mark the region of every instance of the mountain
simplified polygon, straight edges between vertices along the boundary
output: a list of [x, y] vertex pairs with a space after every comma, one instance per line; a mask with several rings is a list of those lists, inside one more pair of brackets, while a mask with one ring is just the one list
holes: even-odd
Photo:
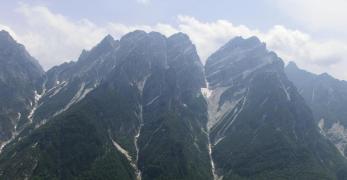
[[23, 45], [18, 43], [5, 31], [0, 31], [0, 104], [0, 142], [1, 146], [0, 150], [26, 126], [30, 123], [30, 112], [37, 97], [35, 97], [37, 83], [43, 74], [44, 72], [38, 63], [26, 50]]
[[[244, 39], [240, 37], [233, 39], [208, 58], [204, 68], [194, 46], [187, 35], [180, 33], [167, 37], [155, 32], [134, 31], [117, 40], [108, 35], [102, 41], [89, 51], [83, 50], [78, 60], [56, 66], [44, 73], [40, 72], [25, 82], [30, 82], [30, 88], [20, 90], [27, 93], [28, 103], [25, 112], [26, 121], [4, 147], [0, 155], [0, 179], [57, 179], [68, 180], [72, 179], [173, 180], [283, 179], [342, 179], [347, 176], [347, 166], [346, 161], [331, 142], [321, 134], [309, 107], [285, 74], [283, 61], [255, 37]], [[13, 107], [8, 107], [15, 112], [19, 112]]]
[[347, 155], [347, 130], [344, 128], [347, 127], [347, 111], [345, 110], [347, 106], [347, 82], [336, 79], [326, 73], [318, 75], [314, 74], [298, 68], [295, 63], [292, 62], [287, 65], [285, 69], [289, 79], [294, 83], [298, 90], [312, 110], [317, 124], [321, 130], [322, 134], [330, 139], [334, 143], [341, 153], [345, 156]]
[[265, 44], [261, 43], [256, 37], [245, 39], [238, 37], [229, 42], [208, 58], [205, 68], [207, 81], [209, 85], [210, 94], [208, 98], [209, 108], [209, 127], [213, 164], [215, 168], [214, 172], [215, 180], [220, 178], [227, 179], [344, 179], [346, 175], [346, 163], [335, 147], [319, 133], [319, 129], [316, 125], [311, 111], [292, 83], [288, 79], [284, 71], [284, 65], [281, 59], [274, 53], [267, 50]]
[[41, 97], [37, 102], [35, 110], [32, 116], [33, 122], [38, 126], [44, 124], [50, 117], [55, 116], [68, 109], [75, 103], [82, 99], [90, 92], [98, 86], [103, 78], [110, 72], [117, 62], [115, 53], [119, 46], [119, 41], [115, 41], [111, 36], [106, 36], [99, 44], [89, 51], [84, 50], [80, 56], [77, 62], [64, 63], [64, 64], [54, 67], [47, 72], [41, 82], [42, 86], [40, 93]]
[[[28, 135], [20, 136], [5, 148], [0, 159], [1, 178], [8, 179], [116, 179], [212, 179], [212, 174], [209, 159], [206, 130], [207, 116], [207, 109], [205, 101], [200, 89], [205, 85], [203, 73], [203, 68], [194, 46], [186, 35], [180, 33], [167, 38], [158, 33], [146, 33], [142, 31], [136, 31], [126, 35], [118, 42], [114, 42], [110, 37], [106, 37], [101, 43], [89, 52], [83, 52], [78, 62], [65, 64], [48, 71], [45, 87], [50, 87], [62, 84], [70, 84], [76, 76], [82, 84], [87, 80], [98, 83], [81, 99], [59, 113], [52, 116], [42, 125], [37, 127]], [[44, 99], [49, 97], [50, 90], [46, 91], [42, 98], [42, 107], [49, 102]], [[62, 92], [61, 97], [66, 96], [64, 90], [60, 90], [55, 96]], [[38, 118], [39, 107], [35, 113]], [[102, 72], [102, 76], [94, 76]]]

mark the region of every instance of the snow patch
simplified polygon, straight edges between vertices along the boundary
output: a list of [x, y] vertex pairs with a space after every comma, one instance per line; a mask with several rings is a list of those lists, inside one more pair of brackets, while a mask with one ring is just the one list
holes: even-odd
[[17, 121], [15, 123], [14, 127], [14, 131], [17, 132], [18, 122], [19, 122], [21, 118], [21, 114], [19, 111], [17, 114]]
[[11, 138], [6, 141], [2, 142], [0, 146], [0, 155], [2, 152], [4, 147], [16, 138], [20, 132], [17, 131], [17, 121], [18, 123], [21, 117], [21, 113], [18, 112], [17, 114], [17, 118], [16, 122], [14, 126], [14, 130], [11, 135]]
[[269, 97], [266, 97], [262, 102], [260, 105], [260, 107], [263, 107], [267, 101], [268, 101]]
[[201, 92], [202, 94], [205, 98], [209, 98], [211, 96], [212, 92], [213, 91], [207, 88], [201, 88]]
[[85, 98], [85, 96], [97, 87], [97, 83], [93, 85], [93, 86], [89, 88], [85, 88], [85, 83], [84, 81], [81, 85], [79, 90], [78, 90], [74, 96], [66, 106], [61, 110], [56, 112], [53, 116], [56, 116], [67, 110], [74, 104], [80, 101]]
[[224, 134], [226, 130], [230, 129], [229, 128], [234, 122], [241, 112], [242, 112], [246, 102], [247, 102], [247, 96], [245, 96], [244, 98], [243, 96], [243, 101], [240, 109], [238, 110], [237, 108], [234, 112], [234, 114], [232, 120], [226, 125], [228, 126], [224, 126], [223, 129], [222, 134]]
[[67, 109], [73, 104], [77, 102], [79, 101], [77, 100], [80, 100], [85, 89], [85, 83], [83, 82], [80, 87], [80, 88], [74, 96], [67, 105], [65, 109], [65, 110]]
[[202, 132], [206, 134], [208, 139], [208, 150], [211, 167], [211, 169], [213, 176], [213, 180], [222, 180], [224, 176], [220, 176], [216, 173], [215, 164], [212, 155], [212, 147], [210, 137], [210, 130], [219, 120], [221, 115], [225, 113], [223, 112], [226, 111], [228, 107], [233, 106], [229, 104], [229, 105], [220, 108], [222, 112], [218, 111], [220, 99], [220, 97], [229, 87], [216, 88], [215, 90], [210, 90], [209, 84], [205, 77], [205, 82], [207, 86], [207, 88], [201, 88], [201, 92], [205, 98], [207, 102], [208, 110], [208, 116], [207, 131], [203, 128], [201, 128]]
[[34, 143], [31, 147], [33, 148], [37, 148], [36, 147], [38, 144], [38, 142]]
[[135, 164], [133, 164], [133, 162], [132, 158], [129, 154], [129, 152], [120, 146], [115, 140], [111, 138], [113, 144], [116, 149], [124, 155], [132, 165], [134, 165], [133, 167], [135, 167]]
[[90, 87], [92, 88], [88, 88], [84, 89], [84, 90], [81, 96], [79, 97], [75, 103], [80, 101], [85, 98], [85, 96], [93, 90], [96, 88], [94, 87]]
[[130, 164], [133, 168], [135, 171], [135, 173], [137, 177], [136, 179], [139, 180], [141, 180], [141, 173], [136, 164], [136, 163], [130, 155], [129, 152], [122, 147], [121, 146], [120, 144], [115, 141], [115, 140], [111, 138], [111, 135], [110, 138], [115, 148], [122, 154], [126, 157]]
[[211, 170], [213, 175], [213, 179], [216, 180], [218, 179], [218, 175], [216, 173], [214, 161], [212, 155], [212, 147], [209, 139], [208, 149], [209, 157], [210, 158]]
[[150, 74], [146, 76], [140, 81], [136, 82], [137, 87], [140, 92], [141, 96], [143, 94], [143, 90], [147, 80], [150, 76]]
[[201, 88], [200, 91], [201, 89], [201, 93], [205, 98], [207, 101], [208, 99], [211, 95], [212, 94], [212, 90], [210, 90], [210, 87], [208, 82], [205, 76], [205, 80], [206, 88]]
[[150, 105], [157, 100], [160, 96], [156, 96], [156, 97], [152, 99], [152, 100], [147, 103], [146, 102], [146, 106], [149, 106]]
[[[138, 163], [139, 157], [139, 150], [140, 152], [139, 148], [138, 141], [141, 134], [142, 127], [144, 126], [143, 117], [143, 108], [142, 104], [139, 104], [139, 109], [140, 111], [138, 116], [139, 120], [139, 125], [137, 133], [134, 138], [134, 142], [136, 153], [136, 164]], [[137, 174], [137, 178], [135, 179], [140, 180], [142, 179], [142, 177], [141, 171], [139, 168], [136, 173]]]
[[[139, 120], [139, 124], [137, 132], [135, 136], [134, 137], [134, 142], [136, 153], [136, 164], [138, 163], [139, 157], [139, 153], [140, 151], [138, 141], [141, 134], [142, 127], [144, 126], [143, 115], [143, 106], [140, 102], [139, 104], [139, 111], [137, 115]], [[136, 83], [138, 89], [140, 93], [142, 99], [143, 94], [143, 91], [147, 80], [150, 75], [150, 74], [146, 76], [142, 80]], [[138, 169], [137, 173], [136, 171], [137, 176], [136, 178], [137, 180], [141, 180], [142, 178], [142, 174], [140, 169]], [[159, 96], [151, 100], [152, 102], [148, 103], [150, 104], [154, 102]]]
[[214, 144], [214, 146], [221, 142], [225, 137], [220, 137], [222, 138], [217, 139]]
[[58, 85], [54, 87], [48, 91], [48, 93], [53, 90], [54, 90], [54, 92], [48, 96], [50, 97], [48, 98], [51, 98], [60, 92], [68, 83], [65, 81], [61, 82], [61, 84], [58, 80], [59, 84], [56, 84]]
[[291, 97], [289, 91], [288, 93], [288, 89], [291, 87], [285, 87], [284, 83], [280, 80], [281, 87], [283, 90], [286, 96], [288, 101], [291, 101]]
[[12, 136], [9, 140], [2, 142], [0, 148], [0, 154], [1, 154], [5, 146], [8, 144], [14, 139], [13, 136]]
[[49, 121], [46, 119], [42, 119], [44, 120], [39, 120], [41, 121], [35, 124], [35, 129], [36, 129], [47, 123]]
[[212, 155], [212, 147], [211, 142], [208, 134], [207, 138], [208, 136], [208, 150], [211, 167], [211, 169], [213, 176], [213, 180], [222, 180], [223, 178], [223, 176], [219, 176], [216, 171], [215, 165]]
[[44, 96], [46, 92], [45, 83], [44, 83], [42, 92], [43, 93], [39, 94], [38, 93], [35, 89], [34, 94], [34, 103], [31, 103], [32, 107], [33, 106], [27, 118], [28, 118], [30, 125], [33, 121], [33, 116], [38, 107], [38, 103], [43, 96]]
[[319, 130], [320, 128], [320, 133], [325, 136], [326, 136], [325, 132], [324, 131], [324, 121], [326, 121], [322, 118], [321, 118], [318, 124]]

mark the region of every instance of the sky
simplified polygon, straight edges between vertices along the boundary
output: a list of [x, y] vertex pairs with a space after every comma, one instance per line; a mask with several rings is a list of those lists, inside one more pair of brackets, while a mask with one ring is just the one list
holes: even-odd
[[320, 0], [318, 4], [316, 0], [208, 0], [100, 0], [96, 1], [76, 0], [0, 0], [0, 29], [7, 30], [19, 42], [25, 45], [28, 50], [40, 63], [46, 70], [67, 61], [76, 60], [83, 49], [89, 49], [96, 45], [105, 35], [110, 34], [116, 39], [133, 30], [140, 29], [147, 31], [158, 31], [167, 36], [180, 32], [188, 34], [195, 45], [203, 62], [215, 51], [225, 43], [237, 35], [245, 37], [256, 36], [266, 43], [269, 49], [276, 52], [285, 62], [294, 61], [300, 67], [317, 74], [327, 72], [337, 78], [347, 80], [347, 21], [346, 0]]

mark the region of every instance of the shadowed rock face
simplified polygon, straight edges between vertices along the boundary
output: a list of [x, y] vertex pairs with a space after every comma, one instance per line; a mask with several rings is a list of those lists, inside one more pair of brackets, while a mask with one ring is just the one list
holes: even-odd
[[43, 70], [34, 58], [30, 56], [28, 52], [25, 49], [23, 45], [19, 44], [5, 31], [0, 31], [0, 104], [0, 144], [2, 146], [25, 126], [28, 122], [28, 116], [35, 100], [34, 96], [36, 87], [36, 83], [43, 74]]
[[317, 126], [321, 129], [321, 133], [329, 138], [336, 146], [343, 155], [346, 155], [347, 139], [347, 131], [344, 129], [347, 125], [347, 111], [345, 110], [347, 105], [347, 82], [338, 80], [329, 75], [325, 73], [318, 75], [299, 69], [295, 63], [292, 62], [287, 65], [285, 70], [288, 77], [295, 85], [300, 93], [304, 98], [307, 103], [311, 108], [314, 115]]
[[[233, 39], [210, 57], [204, 69], [194, 46], [187, 35], [180, 33], [167, 37], [155, 32], [134, 31], [117, 40], [108, 35], [96, 46], [89, 51], [83, 51], [77, 61], [54, 67], [44, 74], [29, 79], [40, 79], [33, 88], [32, 93], [36, 90], [36, 99], [27, 111], [27, 124], [6, 146], [0, 156], [0, 179], [138, 179], [146, 180], [161, 179], [205, 180], [214, 179], [293, 179], [342, 179], [347, 166], [335, 147], [320, 134], [309, 108], [285, 75], [282, 60], [275, 54], [267, 50], [265, 45], [255, 37], [247, 39], [239, 38]], [[33, 99], [35, 94], [31, 93], [28, 97]]]

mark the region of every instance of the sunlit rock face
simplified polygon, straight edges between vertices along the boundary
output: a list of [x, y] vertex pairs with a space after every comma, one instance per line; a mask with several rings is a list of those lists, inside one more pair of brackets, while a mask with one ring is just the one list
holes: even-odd
[[[303, 179], [315, 177], [324, 177], [330, 179], [341, 179], [340, 172], [335, 170], [344, 160], [333, 145], [328, 142], [320, 133], [311, 111], [292, 83], [288, 79], [285, 74], [282, 60], [274, 53], [267, 50], [265, 44], [254, 37], [247, 39], [235, 38], [209, 57], [206, 63], [205, 71], [209, 89], [208, 103], [209, 120], [208, 124], [213, 163], [215, 167], [215, 179], [275, 179], [279, 176], [290, 179], [294, 171], [297, 179]], [[330, 160], [334, 158], [334, 163], [326, 166]]]

